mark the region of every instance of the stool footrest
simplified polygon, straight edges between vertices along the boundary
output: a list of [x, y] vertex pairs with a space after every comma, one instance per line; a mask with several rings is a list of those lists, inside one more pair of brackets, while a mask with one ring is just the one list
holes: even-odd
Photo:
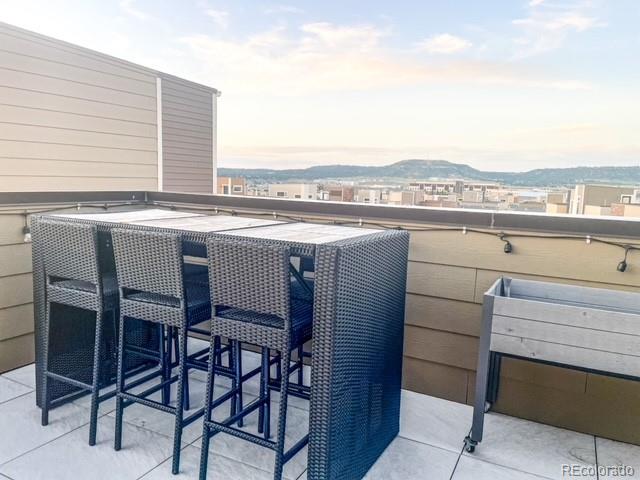
[[176, 408], [171, 406], [165, 405], [159, 402], [155, 401], [132, 394], [128, 393], [121, 392], [116, 395], [126, 400], [124, 407], [126, 407], [134, 403], [142, 404], [142, 405], [162, 411], [173, 414], [176, 412]]
[[89, 384], [61, 375], [48, 371], [49, 372], [44, 372], [46, 376], [52, 379], [65, 383], [87, 390], [93, 390], [93, 385]]
[[283, 463], [285, 463], [298, 453], [303, 448], [308, 444], [309, 438], [309, 434], [306, 434], [302, 439], [297, 442], [287, 451], [283, 453]]
[[208, 429], [214, 430], [214, 432], [209, 432], [209, 435], [212, 436], [220, 432], [225, 433], [270, 449], [275, 450], [277, 445], [275, 441], [267, 440], [260, 436], [235, 428], [216, 422], [210, 421], [206, 421], [205, 424]]

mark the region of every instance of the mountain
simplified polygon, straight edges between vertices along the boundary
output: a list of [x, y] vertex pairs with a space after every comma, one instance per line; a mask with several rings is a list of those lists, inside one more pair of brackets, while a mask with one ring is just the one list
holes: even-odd
[[526, 172], [494, 172], [477, 170], [465, 164], [452, 163], [444, 160], [430, 160], [410, 159], [383, 166], [330, 165], [324, 166], [315, 166], [303, 169], [287, 169], [283, 170], [263, 169], [218, 168], [219, 176], [241, 176], [258, 183], [297, 182], [320, 182], [334, 180], [345, 180], [367, 182], [386, 182], [401, 183], [410, 180], [424, 180], [432, 178], [445, 179], [460, 179], [495, 182], [516, 186], [536, 186], [545, 187], [574, 185], [578, 183], [600, 183], [640, 185], [640, 167], [582, 167], [537, 169]]

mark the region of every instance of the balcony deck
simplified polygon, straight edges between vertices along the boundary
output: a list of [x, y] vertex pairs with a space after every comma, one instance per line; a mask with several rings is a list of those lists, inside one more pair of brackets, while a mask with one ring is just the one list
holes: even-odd
[[[488, 414], [484, 441], [472, 456], [462, 451], [462, 440], [470, 427], [472, 411], [470, 406], [403, 390], [400, 434], [370, 471], [366, 479], [405, 480], [441, 479], [508, 480], [547, 478], [563, 478], [562, 464], [587, 467], [624, 465], [635, 469], [635, 476], [626, 478], [640, 478], [640, 447], [622, 443], [494, 413]], [[119, 453], [112, 450], [114, 399], [102, 403], [98, 442], [95, 447], [88, 447], [88, 398], [84, 397], [51, 412], [49, 427], [40, 427], [40, 411], [35, 405], [34, 364], [0, 375], [0, 479], [22, 480], [95, 479], [197, 479], [200, 445], [200, 421], [185, 429], [181, 474], [175, 478], [170, 471], [171, 440], [174, 417], [144, 407], [132, 406], [125, 411], [124, 448]], [[271, 479], [272, 454], [264, 449], [221, 434], [212, 443], [209, 479]], [[307, 428], [308, 402], [293, 398], [288, 413], [288, 440], [294, 442]], [[285, 465], [285, 478], [293, 480], [306, 478], [306, 449]], [[203, 401], [205, 383], [201, 372], [193, 372], [191, 386], [192, 409]], [[248, 368], [259, 360], [256, 355], [246, 352], [245, 364]], [[257, 385], [249, 383], [245, 389], [250, 394], [256, 391]], [[246, 428], [250, 429], [257, 419], [250, 417]], [[583, 476], [585, 478], [609, 478], [603, 475]], [[217, 390], [224, 391], [226, 386], [222, 383]]]

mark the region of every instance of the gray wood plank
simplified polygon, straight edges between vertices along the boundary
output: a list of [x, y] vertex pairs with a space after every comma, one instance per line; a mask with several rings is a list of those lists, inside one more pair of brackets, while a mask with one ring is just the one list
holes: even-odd
[[631, 356], [599, 351], [577, 347], [556, 344], [534, 340], [495, 334], [491, 337], [491, 350], [526, 357], [567, 364], [579, 367], [633, 376], [640, 377], [640, 357]]

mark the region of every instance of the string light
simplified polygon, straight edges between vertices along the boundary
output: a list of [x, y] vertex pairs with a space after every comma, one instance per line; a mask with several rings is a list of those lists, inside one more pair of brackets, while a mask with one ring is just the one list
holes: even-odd
[[[144, 201], [139, 204], [155, 205], [173, 210], [180, 208], [196, 211], [201, 211], [218, 214], [257, 216], [271, 216], [275, 218], [297, 222], [322, 222], [345, 226], [351, 225], [408, 231], [409, 232], [445, 232], [458, 231], [465, 235], [472, 233], [496, 237], [504, 243], [504, 253], [509, 254], [513, 253], [514, 249], [513, 245], [506, 237], [514, 238], [518, 237], [551, 240], [585, 240], [587, 244], [598, 243], [624, 249], [624, 259], [617, 264], [617, 271], [622, 272], [629, 270], [629, 255], [631, 251], [640, 251], [640, 244], [632, 243], [623, 243], [587, 235], [563, 235], [524, 233], [512, 233], [498, 232], [464, 226], [432, 227], [419, 227], [364, 221], [361, 217], [356, 221], [347, 221], [309, 216], [305, 217], [288, 215], [276, 212], [254, 211], [246, 211], [238, 212], [232, 209], [194, 205], [177, 205], [158, 201], [150, 202]], [[25, 242], [31, 242], [31, 233], [27, 219], [30, 214], [52, 213], [69, 207], [62, 206], [51, 208], [36, 209], [20, 212], [0, 211], [0, 215], [23, 215], [25, 220], [23, 232]], [[75, 208], [79, 211], [81, 207], [106, 209], [121, 206], [137, 205], [137, 203], [128, 201], [109, 204], [76, 204]]]
[[623, 273], [627, 270], [628, 266], [627, 259], [631, 248], [626, 246], [625, 251], [624, 259], [618, 264], [617, 269], [618, 271]]
[[22, 232], [23, 234], [23, 239], [24, 243], [31, 243], [32, 239], [31, 232], [28, 222], [28, 215], [25, 211], [24, 215], [24, 224]]
[[513, 247], [511, 243], [507, 240], [505, 238], [506, 235], [503, 233], [498, 234], [499, 238], [499, 239], [505, 243], [504, 248], [504, 253], [509, 254], [513, 252]]

